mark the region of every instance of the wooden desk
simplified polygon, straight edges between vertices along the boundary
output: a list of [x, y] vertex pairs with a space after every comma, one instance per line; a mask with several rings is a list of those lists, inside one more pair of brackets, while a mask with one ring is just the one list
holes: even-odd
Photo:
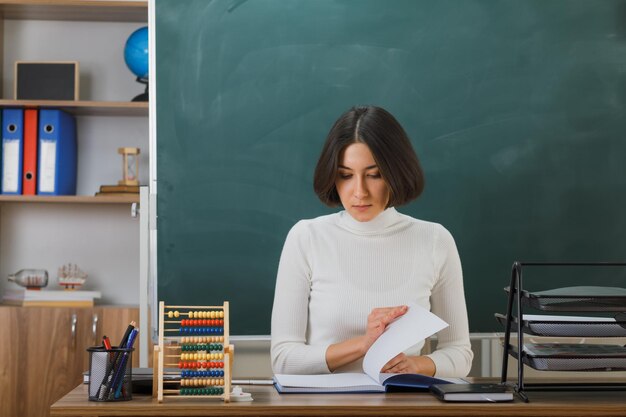
[[524, 403], [517, 400], [511, 403], [443, 403], [427, 393], [365, 394], [335, 394], [331, 395], [315, 394], [279, 394], [270, 386], [245, 386], [244, 391], [252, 393], [254, 401], [225, 403], [200, 399], [167, 399], [161, 404], [149, 396], [135, 395], [132, 401], [105, 403], [87, 401], [87, 386], [82, 384], [51, 406], [51, 416], [80, 416], [84, 417], [101, 416], [415, 416], [550, 416], [579, 417], [610, 416], [626, 416], [626, 396], [624, 392], [553, 392], [547, 393], [529, 392], [531, 403]]

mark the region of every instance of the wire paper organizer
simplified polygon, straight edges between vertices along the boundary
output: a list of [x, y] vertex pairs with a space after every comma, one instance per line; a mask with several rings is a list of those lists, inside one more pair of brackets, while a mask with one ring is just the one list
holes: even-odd
[[159, 328], [158, 345], [154, 347], [154, 368], [153, 395], [159, 402], [163, 402], [164, 398], [213, 398], [230, 402], [234, 346], [229, 344], [229, 303], [225, 302], [220, 306], [184, 306], [166, 305], [162, 300], [159, 304]]
[[[596, 344], [587, 342], [586, 338], [602, 337], [624, 337], [626, 333], [626, 288], [588, 286], [568, 287], [536, 292], [529, 291], [522, 286], [522, 267], [544, 267], [551, 268], [574, 267], [625, 267], [626, 263], [577, 263], [515, 262], [513, 265], [510, 286], [504, 289], [508, 293], [507, 314], [496, 314], [496, 318], [505, 328], [502, 364], [501, 384], [507, 384], [508, 356], [517, 359], [517, 381], [513, 383], [513, 387], [520, 398], [525, 402], [529, 401], [526, 391], [533, 390], [551, 391], [564, 390], [581, 390], [585, 391], [598, 390], [626, 390], [626, 384], [622, 382], [572, 382], [573, 378], [565, 383], [552, 382], [527, 384], [524, 380], [524, 365], [540, 371], [578, 371], [591, 372], [626, 371], [626, 348], [616, 344]], [[524, 334], [546, 337], [573, 337], [586, 339], [583, 343], [557, 343], [550, 341], [543, 343], [524, 343]], [[569, 317], [563, 313], [581, 313], [605, 313], [610, 317], [578, 316]], [[557, 314], [555, 315], [528, 315], [524, 313], [526, 308]], [[517, 331], [514, 344], [512, 331]]]

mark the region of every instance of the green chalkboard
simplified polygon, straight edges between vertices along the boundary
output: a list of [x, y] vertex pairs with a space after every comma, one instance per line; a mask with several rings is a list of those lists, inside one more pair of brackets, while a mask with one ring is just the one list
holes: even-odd
[[[423, 197], [398, 211], [445, 225], [455, 237], [463, 264], [471, 331], [499, 330], [492, 313], [504, 310], [511, 263], [516, 260], [551, 261], [618, 261], [626, 256], [626, 2], [577, 0], [308, 0], [200, 1], [156, 0], [157, 179], [158, 295], [169, 304], [210, 304], [230, 300], [233, 335], [269, 334], [276, 269], [286, 233], [296, 221], [332, 212], [321, 204], [312, 191], [312, 173], [327, 131], [339, 114], [354, 104], [374, 104], [387, 108], [405, 126], [423, 163], [427, 183]], [[617, 268], [607, 271], [559, 269], [546, 273], [529, 271], [525, 283], [533, 289], [586, 284], [626, 285], [626, 274]]]

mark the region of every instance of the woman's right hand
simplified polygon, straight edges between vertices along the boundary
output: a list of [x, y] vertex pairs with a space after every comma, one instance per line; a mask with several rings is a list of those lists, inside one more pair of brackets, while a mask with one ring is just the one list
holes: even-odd
[[395, 306], [397, 307], [374, 308], [368, 316], [366, 331], [364, 335], [349, 339], [329, 346], [326, 352], [326, 362], [330, 371], [333, 372], [340, 367], [360, 359], [364, 356], [370, 347], [385, 330], [392, 321], [409, 311], [407, 306]]
[[379, 308], [374, 308], [368, 316], [367, 323], [366, 332], [363, 338], [363, 352], [365, 353], [378, 338], [386, 329], [389, 324], [399, 317], [405, 314], [408, 310], [407, 305], [400, 306]]

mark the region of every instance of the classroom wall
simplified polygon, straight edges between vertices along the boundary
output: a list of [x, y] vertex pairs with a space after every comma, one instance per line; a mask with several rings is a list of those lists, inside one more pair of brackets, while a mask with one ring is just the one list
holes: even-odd
[[[139, 220], [130, 216], [130, 205], [83, 205], [17, 204], [0, 204], [0, 295], [10, 283], [6, 282], [7, 275], [23, 268], [44, 268], [48, 270], [52, 283], [56, 283], [56, 269], [63, 264], [70, 262], [78, 264], [90, 276], [86, 288], [101, 291], [104, 296], [100, 302], [115, 304], [139, 304]], [[15, 60], [77, 60], [80, 64], [80, 96], [82, 100], [125, 101], [142, 92], [144, 87], [134, 81], [134, 75], [127, 69], [123, 59], [123, 50], [126, 38], [142, 24], [134, 23], [39, 21], [6, 20], [1, 30], [4, 59], [1, 63], [3, 98], [13, 98], [14, 64]], [[148, 180], [148, 117], [110, 117], [82, 116], [77, 118], [78, 136], [78, 194], [93, 195], [102, 184], [115, 184], [122, 176], [122, 158], [117, 152], [117, 147], [128, 146], [141, 148], [140, 167], [140, 182], [146, 185]]]

